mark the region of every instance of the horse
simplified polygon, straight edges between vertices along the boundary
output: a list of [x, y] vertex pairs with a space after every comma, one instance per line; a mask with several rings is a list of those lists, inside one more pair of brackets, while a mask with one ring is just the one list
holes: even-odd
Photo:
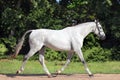
[[95, 21], [82, 23], [77, 25], [72, 26], [64, 28], [60, 30], [44, 29], [39, 29], [29, 30], [25, 32], [20, 41], [17, 45], [15, 49], [15, 52], [13, 56], [15, 57], [17, 56], [19, 52], [22, 47], [23, 43], [25, 39], [25, 37], [29, 32], [29, 41], [30, 49], [27, 55], [24, 57], [22, 65], [18, 71], [16, 73], [18, 74], [25, 70], [24, 69], [26, 63], [29, 58], [33, 56], [36, 52], [39, 52], [39, 61], [42, 66], [44, 71], [45, 71], [48, 76], [48, 77], [52, 77], [51, 73], [50, 73], [45, 64], [44, 58], [45, 50], [46, 47], [50, 48], [57, 51], [64, 51], [68, 52], [67, 57], [66, 63], [64, 65], [61, 69], [57, 71], [57, 74], [60, 74], [68, 65], [69, 64], [74, 53], [76, 53], [80, 59], [84, 66], [86, 71], [87, 72], [89, 76], [93, 76], [93, 75], [89, 69], [87, 65], [83, 56], [82, 50], [81, 49], [83, 45], [83, 42], [85, 38], [88, 34], [92, 32], [98, 36], [101, 40], [103, 40], [107, 37], [106, 36], [100, 23], [96, 19]]

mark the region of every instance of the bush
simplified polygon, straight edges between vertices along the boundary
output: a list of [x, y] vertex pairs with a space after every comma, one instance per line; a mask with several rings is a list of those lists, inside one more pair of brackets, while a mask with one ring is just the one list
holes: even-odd
[[120, 59], [120, 45], [116, 46], [118, 47], [113, 47], [111, 57], [112, 60], [116, 60], [119, 61]]
[[94, 47], [90, 49], [89, 49], [84, 52], [84, 56], [87, 62], [88, 61], [102, 61], [102, 62], [110, 60], [111, 51], [106, 49], [104, 50], [103, 48], [99, 47]]
[[64, 52], [60, 52], [50, 49], [47, 48], [46, 50], [45, 57], [47, 60], [52, 60], [50, 61], [59, 60], [61, 61], [62, 60], [66, 60], [66, 53]]
[[[87, 49], [83, 51], [83, 54], [86, 61], [91, 61], [89, 62], [94, 61], [99, 61], [104, 62], [112, 59], [110, 59], [111, 54], [111, 50], [104, 49], [100, 47], [92, 47], [91, 49]], [[49, 49], [47, 49], [45, 55], [46, 60], [49, 60], [52, 61], [50, 60], [55, 61], [53, 60], [65, 61], [67, 58], [67, 52], [57, 52], [53, 50]], [[78, 56], [79, 55], [74, 54], [72, 58], [72, 61], [77, 62], [81, 61], [80, 60]]]
[[0, 55], [4, 55], [8, 50], [4, 44], [2, 43], [0, 43]]
[[14, 52], [14, 48], [16, 44], [16, 39], [13, 37], [9, 37], [11, 38], [3, 38], [1, 39], [4, 44], [5, 45], [7, 49], [10, 49], [6, 51], [8, 54], [12, 54], [10, 53]]

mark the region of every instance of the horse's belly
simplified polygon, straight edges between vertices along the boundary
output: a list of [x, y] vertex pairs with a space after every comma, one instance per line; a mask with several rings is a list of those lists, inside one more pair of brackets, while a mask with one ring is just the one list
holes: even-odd
[[70, 51], [71, 49], [71, 47], [69, 46], [63, 45], [65, 44], [61, 45], [56, 45], [49, 44], [45, 45], [49, 48], [50, 48], [57, 51]]
[[57, 39], [52, 39], [45, 42], [45, 46], [46, 46], [52, 49], [59, 51], [70, 51], [71, 49], [71, 45], [69, 41], [64, 39], [61, 40], [60, 38], [55, 38]]

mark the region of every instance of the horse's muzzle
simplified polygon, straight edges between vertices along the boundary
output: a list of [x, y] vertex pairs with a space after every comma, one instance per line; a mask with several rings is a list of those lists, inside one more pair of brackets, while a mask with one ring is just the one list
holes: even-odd
[[105, 40], [106, 38], [105, 34], [104, 36], [100, 36], [101, 41], [102, 40]]

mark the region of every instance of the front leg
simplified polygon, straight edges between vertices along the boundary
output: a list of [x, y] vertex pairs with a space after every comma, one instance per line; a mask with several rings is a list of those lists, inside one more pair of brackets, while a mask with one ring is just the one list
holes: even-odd
[[84, 39], [80, 38], [80, 36], [75, 36], [72, 42], [73, 48], [76, 53], [79, 57], [84, 66], [86, 71], [89, 75], [90, 76], [92, 76], [93, 75], [89, 69], [84, 59], [83, 54], [81, 50], [81, 49], [83, 45], [83, 40]]
[[89, 69], [84, 59], [83, 54], [81, 50], [82, 49], [78, 49], [77, 51], [76, 49], [76, 52], [84, 66], [87, 73], [88, 73], [90, 77], [93, 76], [93, 75]]

